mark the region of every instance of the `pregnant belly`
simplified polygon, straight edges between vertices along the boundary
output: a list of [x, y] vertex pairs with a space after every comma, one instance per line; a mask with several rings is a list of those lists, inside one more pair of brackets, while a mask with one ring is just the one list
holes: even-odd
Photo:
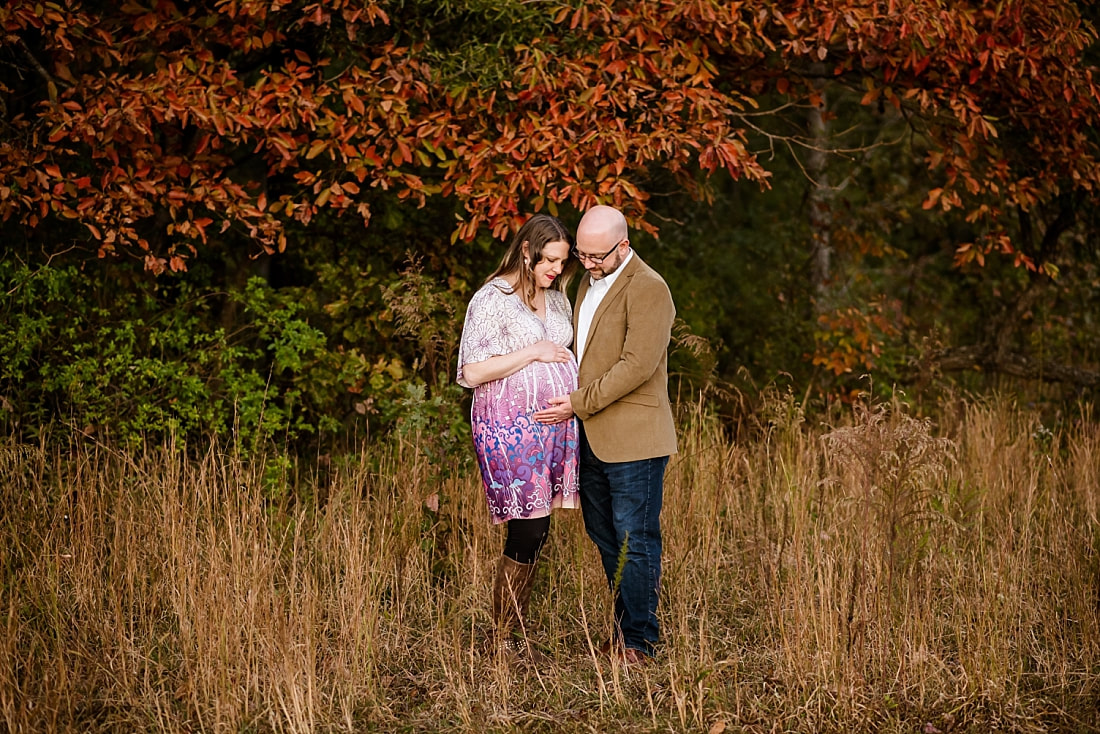
[[551, 363], [535, 362], [521, 370], [529, 395], [532, 399], [532, 410], [536, 410], [546, 407], [549, 398], [570, 393], [577, 388], [577, 369], [574, 363]]
[[575, 363], [546, 363], [536, 362], [505, 378], [484, 384], [475, 389], [473, 415], [475, 419], [482, 418], [498, 422], [509, 422], [521, 415], [527, 415], [547, 407], [549, 398], [570, 394], [577, 386], [577, 369]]

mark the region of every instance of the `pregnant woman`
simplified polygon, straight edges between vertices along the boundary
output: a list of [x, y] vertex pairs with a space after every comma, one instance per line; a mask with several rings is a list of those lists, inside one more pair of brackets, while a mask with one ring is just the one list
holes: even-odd
[[548, 534], [552, 509], [578, 507], [577, 480], [577, 429], [575, 417], [556, 423], [537, 422], [532, 414], [547, 406], [547, 398], [572, 392], [577, 386], [577, 362], [569, 348], [573, 340], [572, 311], [564, 290], [577, 264], [571, 258], [572, 238], [560, 221], [550, 215], [538, 214], [530, 218], [517, 233], [497, 269], [471, 299], [465, 319], [458, 360], [458, 384], [474, 390], [471, 420], [475, 449], [493, 524], [507, 523], [506, 539], [493, 584], [492, 603], [495, 649], [534, 658], [539, 656], [529, 644], [524, 623], [538, 558]]

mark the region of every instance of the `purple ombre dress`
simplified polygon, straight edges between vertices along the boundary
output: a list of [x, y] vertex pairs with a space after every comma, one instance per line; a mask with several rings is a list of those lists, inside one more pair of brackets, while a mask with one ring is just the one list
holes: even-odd
[[[493, 523], [548, 516], [553, 508], [574, 508], [578, 507], [577, 478], [578, 431], [575, 417], [554, 425], [537, 424], [530, 416], [547, 405], [547, 398], [572, 393], [577, 387], [577, 363], [572, 357], [568, 363], [533, 362], [511, 375], [475, 387], [471, 415], [473, 439]], [[499, 277], [481, 287], [472, 298], [467, 311], [459, 352], [457, 382], [464, 387], [470, 387], [463, 377], [463, 366], [518, 350], [544, 339], [568, 348], [573, 340], [571, 306], [561, 291], [546, 290], [545, 322], [525, 305], [519, 295], [511, 293], [507, 281]]]

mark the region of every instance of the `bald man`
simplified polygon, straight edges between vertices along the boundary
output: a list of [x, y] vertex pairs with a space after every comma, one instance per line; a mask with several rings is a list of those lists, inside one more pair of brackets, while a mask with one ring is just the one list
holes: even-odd
[[[535, 414], [535, 419], [553, 424], [574, 414], [580, 419], [580, 498], [586, 530], [598, 549], [614, 599], [616, 627], [607, 650], [626, 664], [645, 663], [653, 657], [659, 639], [658, 606], [662, 548], [660, 521], [664, 472], [671, 454], [676, 453], [676, 438], [667, 385], [667, 354], [675, 308], [667, 283], [631, 249], [625, 216], [613, 207], [597, 206], [586, 212], [577, 228], [575, 253], [589, 274], [581, 279], [574, 311], [575, 352], [579, 362], [578, 389], [569, 395], [550, 399], [548, 408]], [[619, 558], [625, 546], [625, 564], [618, 580]]]

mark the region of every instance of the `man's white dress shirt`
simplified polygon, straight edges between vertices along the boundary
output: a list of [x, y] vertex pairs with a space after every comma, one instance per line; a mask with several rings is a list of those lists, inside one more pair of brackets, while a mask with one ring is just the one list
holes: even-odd
[[592, 280], [590, 275], [590, 286], [581, 304], [578, 316], [578, 324], [576, 338], [576, 350], [578, 365], [583, 358], [584, 351], [594, 315], [600, 304], [617, 278], [623, 271], [626, 265], [634, 255], [631, 248], [621, 264], [614, 272], [598, 280]]

